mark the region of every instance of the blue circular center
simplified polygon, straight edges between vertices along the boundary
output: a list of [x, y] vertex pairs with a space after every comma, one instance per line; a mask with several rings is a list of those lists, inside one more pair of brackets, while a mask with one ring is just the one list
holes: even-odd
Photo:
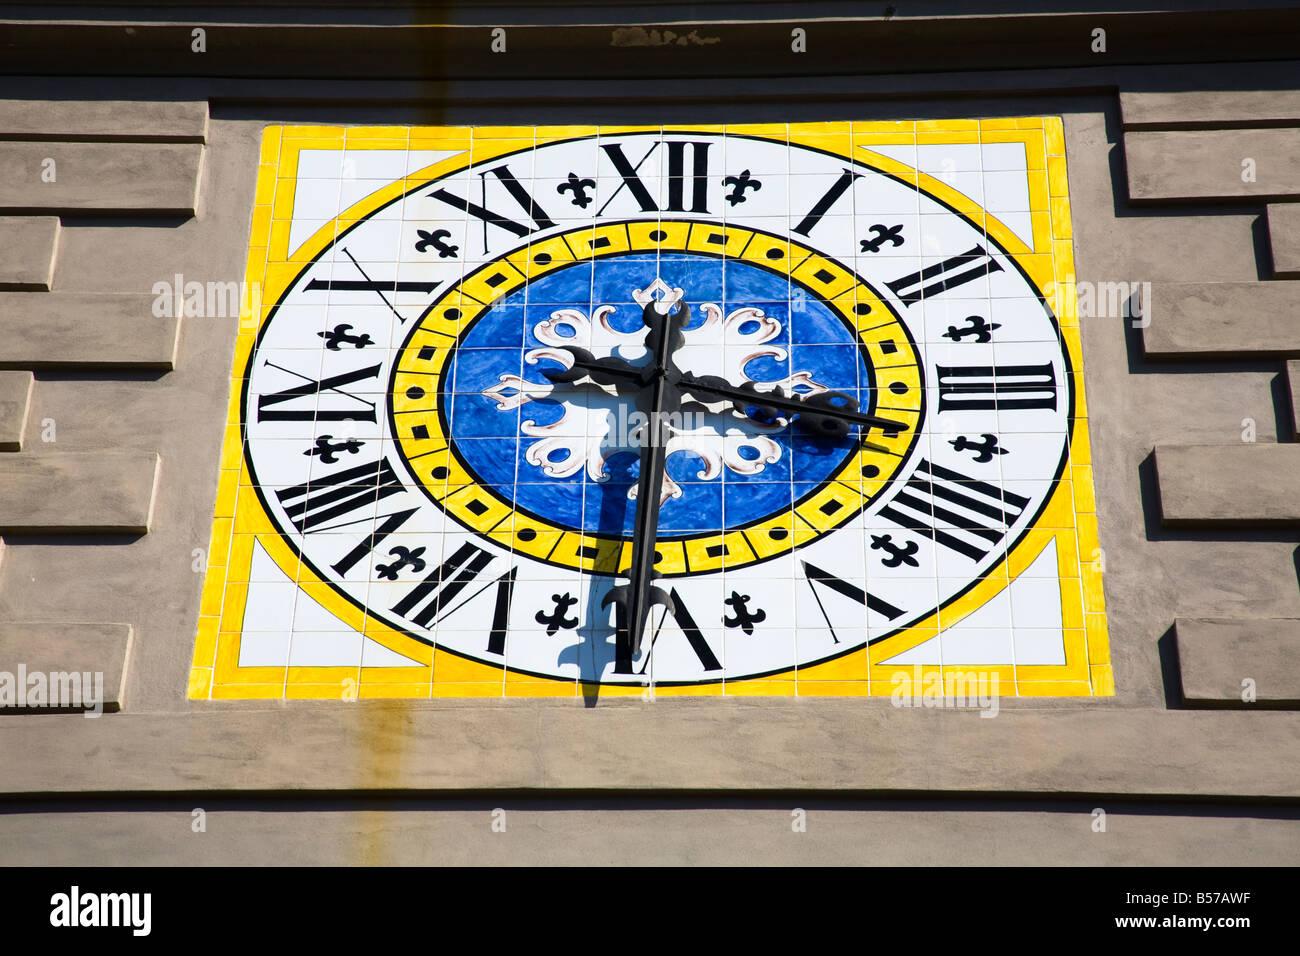
[[[759, 347], [780, 347], [787, 357], [761, 356], [742, 365], [744, 376], [762, 386], [804, 371], [816, 383], [855, 397], [864, 411], [869, 407], [872, 375], [850, 329], [822, 302], [786, 277], [743, 262], [688, 254], [650, 253], [618, 256], [576, 264], [541, 277], [499, 301], [469, 329], [444, 373], [442, 391], [453, 443], [462, 460], [501, 497], [555, 525], [609, 537], [630, 534], [636, 509], [627, 492], [638, 481], [637, 409], [632, 395], [613, 397], [591, 385], [559, 384], [548, 394], [504, 411], [487, 391], [511, 375], [538, 386], [550, 384], [541, 372], [562, 367], [552, 360], [527, 361], [529, 351], [549, 346], [534, 336], [536, 327], [560, 309], [577, 309], [589, 318], [601, 305], [614, 307], [608, 323], [623, 333], [643, 329], [643, 309], [631, 295], [659, 280], [684, 291], [690, 314], [679, 364], [690, 370], [691, 330], [706, 321], [700, 306], [713, 302], [727, 315], [742, 307], [753, 307], [780, 323], [780, 333]], [[721, 474], [707, 480], [700, 477], [706, 461], [686, 449], [668, 455], [665, 474], [682, 492], [662, 504], [658, 524], [660, 535], [688, 535], [743, 526], [789, 508], [833, 475], [856, 446], [854, 434], [839, 440], [809, 434], [796, 424], [764, 431], [727, 412], [710, 413], [688, 401], [682, 411], [702, 414], [683, 423], [718, 428], [733, 436], [764, 436], [779, 446], [778, 460], [764, 463], [757, 447], [741, 443], [735, 452], [744, 469], [723, 466]], [[585, 422], [582, 439], [569, 439], [562, 448], [524, 430], [557, 423], [567, 414]], [[577, 452], [584, 465], [565, 478], [546, 474], [542, 463], [559, 464]], [[587, 459], [592, 453], [604, 458], [601, 481], [588, 474]], [[753, 334], [760, 324], [749, 320], [738, 327], [741, 334]], [[593, 422], [588, 408], [605, 409], [605, 418]]]

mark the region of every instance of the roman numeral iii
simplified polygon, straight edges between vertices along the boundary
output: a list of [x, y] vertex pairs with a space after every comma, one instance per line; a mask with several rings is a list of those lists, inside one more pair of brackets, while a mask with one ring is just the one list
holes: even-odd
[[1043, 409], [1055, 411], [1057, 404], [1057, 382], [1051, 362], [1040, 365], [971, 366], [950, 367], [936, 366], [939, 394], [938, 411]]

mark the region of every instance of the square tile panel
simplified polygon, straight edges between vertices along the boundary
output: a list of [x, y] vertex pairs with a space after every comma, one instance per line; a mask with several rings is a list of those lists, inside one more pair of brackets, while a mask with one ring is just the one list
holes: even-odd
[[190, 692], [193, 698], [543, 697], [606, 694], [885, 695], [908, 705], [985, 706], [989, 695], [1112, 694], [1077, 327], [1052, 313], [1053, 278], [1074, 273], [1066, 182], [1058, 118], [705, 127], [382, 128], [272, 127], [265, 131], [247, 274], [258, 293], [241, 321], [217, 507]]

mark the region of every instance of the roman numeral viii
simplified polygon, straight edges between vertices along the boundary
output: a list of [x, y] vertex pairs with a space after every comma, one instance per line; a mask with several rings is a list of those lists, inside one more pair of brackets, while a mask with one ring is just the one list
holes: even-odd
[[1057, 406], [1057, 383], [1051, 362], [1040, 365], [970, 366], [956, 367], [936, 366], [939, 394], [938, 411], [1037, 409], [1055, 410]]
[[[484, 570], [493, 560], [492, 554], [470, 543], [464, 543], [390, 609], [421, 627], [428, 627], [445, 613], [450, 613], [456, 609], [448, 607]], [[487, 650], [491, 653], [503, 655], [517, 570], [512, 568], [497, 579], [492, 624], [489, 632]], [[494, 582], [490, 582], [466, 600], [471, 600]]]
[[905, 304], [911, 306], [915, 303], [961, 286], [987, 274], [1004, 270], [979, 244], [968, 251], [886, 284]]
[[913, 476], [880, 515], [976, 561], [986, 557], [991, 547], [999, 544], [1010, 528], [1030, 504], [1030, 499], [922, 459]]

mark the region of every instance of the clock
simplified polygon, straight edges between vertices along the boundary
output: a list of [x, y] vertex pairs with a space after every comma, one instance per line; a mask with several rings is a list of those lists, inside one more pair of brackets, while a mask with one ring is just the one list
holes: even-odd
[[[1082, 585], [1077, 497], [1091, 496], [1077, 339], [1044, 294], [1062, 255], [1058, 231], [1035, 240], [1036, 210], [1019, 210], [1020, 235], [944, 179], [918, 172], [920, 133], [902, 141], [910, 166], [878, 139], [879, 123], [787, 127], [413, 130], [386, 152], [381, 130], [361, 145], [398, 163], [357, 187], [343, 148], [325, 174], [299, 143], [293, 202], [324, 188], [360, 198], [325, 222], [288, 222], [307, 241], [264, 272], [268, 295], [240, 341], [226, 466], [238, 474], [233, 500], [215, 528], [244, 549], [217, 573], [218, 630], [213, 668], [277, 697], [311, 671], [380, 688], [404, 683], [449, 695], [498, 680], [548, 691], [577, 687], [771, 690], [782, 682], [825, 693], [870, 691], [910, 658], [930, 666], [958, 661], [957, 626], [982, 613], [1010, 650], [969, 652], [995, 668], [1056, 667], [1056, 684], [1099, 693], [1084, 617], [1102, 612]], [[974, 182], [988, 190], [998, 156], [976, 133]], [[287, 243], [275, 196], [267, 241]], [[199, 697], [220, 682], [206, 666]]]

